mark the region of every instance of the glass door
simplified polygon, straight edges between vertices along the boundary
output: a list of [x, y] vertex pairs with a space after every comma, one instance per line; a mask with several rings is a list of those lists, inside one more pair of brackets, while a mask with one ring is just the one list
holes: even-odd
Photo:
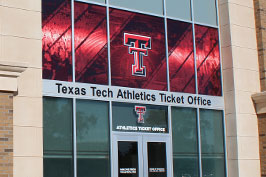
[[144, 135], [115, 135], [113, 141], [113, 158], [112, 162], [113, 168], [113, 177], [171, 177], [172, 172], [171, 153], [170, 145], [169, 141], [169, 137], [165, 136], [161, 137], [160, 136]]
[[171, 158], [171, 154], [170, 141], [168, 136], [162, 136], [164, 137], [158, 136], [143, 136], [142, 140], [143, 142], [143, 152], [145, 153], [144, 157], [144, 171], [145, 177], [170, 177], [172, 173], [171, 168], [172, 170], [171, 162], [172, 162]]
[[112, 160], [113, 172], [113, 176], [118, 177], [143, 177], [143, 165], [142, 142], [142, 138], [139, 136], [114, 136], [113, 141], [113, 156]]

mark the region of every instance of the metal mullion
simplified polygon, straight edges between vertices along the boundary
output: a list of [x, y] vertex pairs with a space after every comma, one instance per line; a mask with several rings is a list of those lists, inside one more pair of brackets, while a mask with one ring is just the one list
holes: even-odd
[[75, 82], [75, 41], [74, 26], [74, 0], [71, 0], [71, 32], [72, 36], [71, 41], [72, 39], [72, 82], [76, 83]]
[[76, 98], [73, 98], [73, 156], [74, 160], [73, 158], [74, 164], [74, 177], [77, 177], [77, 134], [76, 119]]
[[110, 161], [110, 173], [112, 177], [113, 175], [113, 173], [114, 163], [112, 163], [113, 161], [112, 154], [113, 156], [113, 146], [112, 144], [113, 140], [112, 125], [112, 101], [109, 101], [109, 135], [110, 139], [109, 143], [110, 151], [109, 155], [110, 159], [109, 157]]
[[[170, 78], [169, 65], [168, 48], [168, 37], [167, 14], [166, 4], [166, 0], [163, 0], [163, 10], [165, 33], [165, 50], [166, 56], [167, 74], [167, 90], [169, 93], [170, 89]], [[171, 106], [168, 106], [168, 131], [170, 138], [169, 143], [171, 144], [167, 145], [170, 147], [171, 151], [172, 152], [168, 152], [172, 158], [167, 160], [167, 161], [171, 161], [171, 165], [170, 170], [171, 168], [171, 172], [170, 176], [173, 176], [173, 163], [172, 144], [172, 121]]]
[[193, 0], [191, 0], [191, 8], [192, 24], [193, 40], [194, 56], [194, 63], [195, 79], [195, 84], [196, 94], [200, 94], [198, 92], [198, 84], [197, 69], [197, 62], [196, 47], [196, 43], [195, 28], [194, 16], [193, 7]]
[[[108, 59], [108, 85], [111, 86], [111, 59], [110, 42], [110, 25], [109, 18], [110, 20], [109, 5], [109, 0], [106, 0], [106, 12], [107, 30], [107, 41]], [[109, 101], [109, 116], [108, 114], [109, 120], [109, 137], [110, 141], [109, 142], [110, 151], [109, 155], [110, 169], [110, 175], [112, 176], [114, 175], [113, 172], [114, 165], [112, 155], [113, 157], [113, 147], [112, 142], [113, 142], [112, 125], [112, 101]]]
[[[221, 81], [221, 93], [223, 98], [224, 98], [223, 89], [223, 76], [222, 72], [223, 72], [221, 52], [221, 48], [220, 41], [221, 37], [220, 28], [219, 13], [219, 9], [218, 0], [214, 1], [216, 2], [216, 14], [218, 30], [219, 49], [220, 65]], [[227, 154], [227, 150], [226, 135], [227, 137], [226, 130], [226, 125], [225, 116], [225, 112], [223, 109], [223, 133], [224, 139], [223, 137], [224, 145], [224, 157], [225, 173], [226, 177], [230, 176], [228, 174], [228, 167]]]
[[[73, 155], [74, 169], [73, 174], [74, 172], [74, 177], [77, 177], [77, 146], [76, 141], [77, 143], [76, 130], [76, 98], [74, 98], [72, 99], [73, 103], [73, 109], [72, 107], [73, 113]], [[74, 0], [71, 0], [71, 29], [72, 39], [71, 37], [72, 43], [72, 82], [75, 83], [75, 42], [74, 25]]]
[[170, 170], [171, 168], [171, 172], [170, 176], [174, 176], [173, 171], [174, 170], [173, 165], [173, 143], [172, 139], [173, 135], [171, 134], [173, 134], [172, 129], [172, 106], [168, 106], [168, 125], [169, 129], [168, 127], [169, 131], [168, 129], [169, 133], [169, 142], [170, 152], [167, 153], [170, 153], [171, 159], [168, 160], [172, 162], [170, 163], [171, 165]]
[[202, 174], [202, 161], [201, 146], [201, 134], [200, 119], [200, 110], [201, 109], [197, 108], [197, 116], [196, 114], [197, 118], [197, 129], [198, 143], [197, 142], [198, 146], [198, 156], [199, 160], [198, 158], [199, 165], [199, 169], [200, 177], [204, 176]]
[[[194, 5], [193, 0], [190, 0], [191, 4], [191, 13], [192, 23], [193, 39], [194, 57], [194, 63], [195, 79], [195, 83], [196, 95], [198, 95], [199, 94], [198, 89], [198, 84], [197, 69], [197, 65], [196, 44], [195, 27], [194, 9]], [[199, 173], [200, 177], [202, 177], [202, 162], [201, 145], [201, 137], [200, 120], [200, 111], [198, 107], [197, 109], [197, 129], [198, 151]]]
[[110, 20], [109, 5], [109, 0], [106, 0], [106, 12], [107, 18], [106, 16], [107, 26], [107, 42], [108, 58], [108, 85], [111, 86], [111, 59], [110, 44], [110, 25], [109, 18]]
[[167, 73], [167, 91], [170, 91], [170, 79], [169, 64], [168, 49], [168, 36], [167, 25], [166, 10], [166, 1], [164, 0], [163, 6], [164, 14], [163, 12], [164, 16], [164, 20], [165, 34], [165, 41], [166, 57]]

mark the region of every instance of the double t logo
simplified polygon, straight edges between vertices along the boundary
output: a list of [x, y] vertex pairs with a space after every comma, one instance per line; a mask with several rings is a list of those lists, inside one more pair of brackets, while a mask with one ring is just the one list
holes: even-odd
[[124, 45], [129, 47], [129, 54], [134, 54], [134, 63], [132, 66], [132, 75], [137, 76], [141, 76], [146, 77], [146, 69], [144, 65], [143, 67], [143, 56], [148, 56], [148, 49], [151, 49], [151, 38], [149, 37], [132, 34], [126, 33], [124, 33]]
[[143, 117], [146, 111], [146, 107], [144, 106], [135, 106], [135, 111], [138, 116], [138, 118], [137, 122], [140, 123], [144, 123], [144, 117]]

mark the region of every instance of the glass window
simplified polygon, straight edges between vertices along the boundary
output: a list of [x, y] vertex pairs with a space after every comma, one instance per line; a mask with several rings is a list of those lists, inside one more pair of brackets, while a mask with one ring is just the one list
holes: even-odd
[[111, 79], [112, 85], [117, 86], [158, 90], [167, 90], [166, 54], [165, 51], [165, 41], [164, 18], [146, 15], [115, 9], [110, 9], [110, 23], [111, 53]]
[[206, 24], [215, 25], [216, 27], [217, 23], [216, 5], [216, 0], [193, 0], [194, 3], [193, 4], [195, 21], [198, 22]]
[[42, 40], [42, 47], [43, 69], [43, 79], [59, 80], [64, 81], [72, 81], [72, 55], [71, 50], [72, 52], [71, 45], [71, 5], [70, 0], [42, 0], [42, 31], [43, 35]]
[[193, 38], [192, 29], [192, 24], [183, 22], [167, 19], [168, 31], [168, 50], [169, 62], [170, 84], [170, 88], [172, 92], [176, 92], [195, 93], [195, 70], [194, 63], [195, 65], [194, 58]]
[[73, 159], [70, 157], [64, 157], [62, 156], [58, 157], [58, 155], [55, 159], [55, 157], [50, 157], [46, 155], [45, 155], [43, 160], [44, 170], [44, 177], [73, 177]]
[[168, 131], [168, 118], [167, 107], [160, 106], [144, 105], [133, 104], [121, 103], [115, 103], [114, 101], [113, 106], [113, 111], [112, 109], [113, 117], [113, 130], [116, 131], [137, 132], [142, 132], [163, 133], [167, 133]]
[[104, 177], [110, 176], [109, 149], [109, 134], [108, 103], [104, 102], [84, 100], [77, 100], [76, 106], [77, 116], [77, 153], [78, 157], [77, 170], [78, 177], [87, 177], [89, 173], [91, 176], [95, 176]]
[[44, 147], [44, 177], [73, 177], [73, 156], [72, 152], [73, 148], [72, 149], [73, 144], [72, 137], [72, 100], [70, 99], [43, 97], [43, 123], [44, 129], [43, 127]]
[[218, 96], [222, 96], [221, 77], [221, 69], [219, 45], [218, 30], [218, 29], [203, 26], [197, 25], [195, 25], [196, 50], [197, 62], [198, 85], [198, 88], [199, 94]]
[[191, 20], [191, 7], [190, 0], [166, 0], [167, 16], [172, 17], [178, 18], [186, 20]]
[[201, 137], [202, 153], [224, 153], [223, 134], [223, 118], [222, 111], [210, 110], [201, 109], [200, 112], [200, 119], [201, 133]]
[[224, 153], [224, 146], [223, 125], [223, 113], [222, 111], [212, 110], [207, 110], [201, 109], [200, 112], [200, 117], [201, 135], [201, 139], [202, 161], [202, 168], [203, 176], [210, 176], [225, 177]]
[[115, 6], [122, 7], [130, 9], [137, 10], [145, 12], [149, 12], [151, 13], [163, 15], [163, 1], [161, 0], [144, 0], [146, 1], [140, 0], [109, 0], [110, 4]]
[[225, 164], [224, 157], [223, 155], [219, 155], [213, 156], [215, 155], [209, 155], [211, 156], [204, 154], [206, 155], [202, 155], [202, 170], [203, 176], [210, 177], [225, 177]]
[[107, 2], [104, 0], [89, 0], [92, 1], [99, 3], [105, 4]]
[[75, 2], [75, 49], [75, 61], [76, 81], [81, 82], [99, 84], [108, 84], [108, 67], [107, 44], [107, 33], [106, 8], [101, 6], [93, 5], [85, 3]]
[[197, 135], [197, 122], [196, 115], [197, 117], [196, 109], [186, 108], [180, 108], [172, 107], [172, 128], [173, 134], [172, 132], [173, 144], [173, 159], [174, 177], [198, 177], [198, 158]]

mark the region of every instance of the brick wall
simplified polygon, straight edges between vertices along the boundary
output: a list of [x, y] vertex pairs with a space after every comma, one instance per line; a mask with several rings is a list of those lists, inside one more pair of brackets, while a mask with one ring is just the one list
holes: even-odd
[[261, 164], [261, 173], [262, 177], [266, 177], [266, 114], [261, 114], [263, 115], [259, 115], [258, 118], [259, 129], [260, 147]]
[[0, 177], [12, 177], [13, 175], [13, 97], [11, 93], [0, 93]]
[[[255, 14], [256, 25], [257, 41], [258, 53], [259, 57], [260, 77], [261, 87], [261, 91], [266, 91], [266, 0], [254, 0]], [[260, 151], [261, 171], [261, 175], [262, 177], [266, 177], [266, 114], [261, 114], [263, 115], [258, 115], [259, 138], [260, 147]]]
[[261, 85], [261, 89], [262, 91], [266, 91], [266, 1], [264, 0], [254, 0], [256, 26], [257, 38], [257, 43], [259, 59], [260, 73]]

